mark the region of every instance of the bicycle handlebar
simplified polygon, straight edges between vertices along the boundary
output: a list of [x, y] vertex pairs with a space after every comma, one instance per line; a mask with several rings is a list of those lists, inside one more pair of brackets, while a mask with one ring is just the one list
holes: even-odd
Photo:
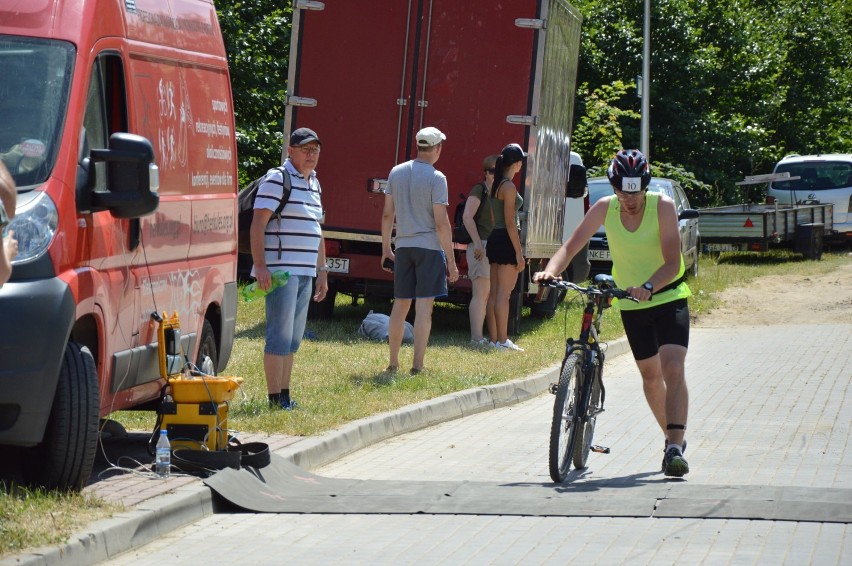
[[549, 280], [545, 281], [541, 281], [537, 284], [544, 286], [573, 290], [591, 297], [595, 295], [605, 295], [620, 299], [626, 299], [636, 302], [640, 301], [630, 296], [627, 291], [614, 287], [609, 286], [606, 282], [583, 287], [575, 284], [569, 281], [559, 280]]

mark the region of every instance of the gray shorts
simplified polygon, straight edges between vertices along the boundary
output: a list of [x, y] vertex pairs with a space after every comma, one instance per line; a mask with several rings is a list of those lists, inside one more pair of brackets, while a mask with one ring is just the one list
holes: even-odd
[[490, 279], [490, 265], [486, 253], [482, 254], [481, 259], [477, 260], [474, 256], [474, 245], [469, 243], [466, 252], [466, 256], [468, 267], [467, 273], [469, 280], [473, 281], [474, 279], [481, 278]]
[[414, 247], [404, 247], [395, 250], [394, 278], [394, 297], [402, 299], [434, 298], [448, 295], [445, 254], [441, 251]]

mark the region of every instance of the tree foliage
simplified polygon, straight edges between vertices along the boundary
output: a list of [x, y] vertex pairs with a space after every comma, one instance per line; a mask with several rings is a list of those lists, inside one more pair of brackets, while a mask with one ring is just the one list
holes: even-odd
[[[839, 31], [852, 28], [848, 4], [835, 0], [820, 3], [780, 0], [654, 0], [651, 5], [650, 156], [652, 163], [670, 163], [694, 173], [698, 180], [712, 186], [712, 190], [695, 198], [700, 205], [758, 199], [762, 186], [741, 189], [734, 184], [745, 175], [770, 172], [775, 162], [787, 152], [807, 153], [852, 150], [852, 45]], [[608, 85], [632, 82], [642, 71], [643, 2], [636, 0], [572, 0], [585, 16], [579, 78], [591, 94]], [[639, 147], [639, 118], [624, 112], [618, 124], [624, 146]], [[639, 115], [640, 100], [628, 92], [614, 103]], [[593, 114], [581, 101], [576, 123], [579, 132]], [[600, 134], [609, 146], [613, 135]], [[591, 150], [596, 159], [607, 152]]]
[[217, 0], [217, 10], [228, 56], [234, 105], [240, 181], [242, 187], [274, 165], [280, 164], [282, 145], [292, 11], [291, 2], [263, 0]]

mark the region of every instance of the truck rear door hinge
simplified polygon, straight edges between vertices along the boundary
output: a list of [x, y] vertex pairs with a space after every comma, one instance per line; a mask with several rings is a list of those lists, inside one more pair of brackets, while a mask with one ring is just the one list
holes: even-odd
[[320, 11], [324, 10], [325, 6], [323, 2], [312, 0], [296, 0], [295, 4], [295, 8], [298, 9], [313, 10]]
[[407, 104], [407, 100], [403, 98], [398, 98], [396, 101], [397, 105], [400, 106], [406, 106]]
[[419, 100], [417, 103], [418, 107], [424, 108], [422, 107], [428, 107], [428, 101], [424, 100]]
[[547, 25], [547, 19], [522, 18], [518, 18], [515, 20], [515, 24], [517, 27], [531, 29], [546, 29]]
[[313, 98], [293, 96], [287, 96], [286, 100], [286, 104], [291, 106], [306, 107], [317, 107], [317, 100]]
[[506, 117], [506, 121], [511, 124], [516, 124], [529, 126], [533, 126], [537, 125], [538, 121], [538, 116], [520, 115], [509, 115]]

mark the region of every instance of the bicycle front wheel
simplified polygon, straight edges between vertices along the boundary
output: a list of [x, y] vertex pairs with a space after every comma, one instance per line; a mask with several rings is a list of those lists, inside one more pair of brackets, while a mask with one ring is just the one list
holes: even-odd
[[595, 360], [595, 366], [593, 367], [591, 384], [585, 387], [578, 386], [578, 395], [589, 395], [579, 405], [585, 407], [585, 415], [578, 415], [573, 453], [573, 461], [575, 468], [580, 469], [585, 468], [593, 440], [597, 415], [600, 411], [601, 387], [599, 360]]
[[549, 462], [550, 476], [554, 482], [559, 483], [564, 481], [570, 468], [571, 460], [574, 449], [578, 419], [575, 413], [577, 383], [582, 383], [583, 362], [584, 354], [580, 351], [575, 351], [563, 361], [556, 393], [550, 437]]

